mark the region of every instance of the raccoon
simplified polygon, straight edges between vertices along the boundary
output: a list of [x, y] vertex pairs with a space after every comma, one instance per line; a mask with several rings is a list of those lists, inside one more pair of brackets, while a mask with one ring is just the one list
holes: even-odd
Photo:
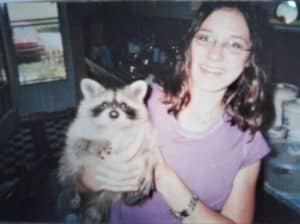
[[[59, 178], [62, 183], [66, 184], [72, 188], [73, 196], [71, 202], [71, 207], [76, 208], [84, 206], [83, 219], [83, 223], [107, 223], [109, 219], [111, 210], [114, 205], [122, 201], [128, 205], [133, 205], [141, 203], [150, 196], [153, 190], [153, 169], [157, 160], [157, 138], [148, 116], [148, 112], [144, 100], [147, 90], [147, 84], [143, 81], [136, 81], [131, 84], [124, 87], [113, 90], [104, 88], [101, 84], [91, 79], [84, 78], [80, 83], [80, 87], [83, 94], [83, 98], [79, 105], [75, 119], [71, 124], [67, 132], [66, 139], [66, 144], [60, 161], [59, 174]], [[134, 156], [140, 156], [144, 158], [146, 166], [143, 180], [138, 191], [126, 193], [105, 191], [97, 192], [92, 192], [85, 189], [76, 181], [76, 177], [82, 170], [85, 165], [90, 163], [96, 157], [103, 158], [112, 152], [125, 162]]]

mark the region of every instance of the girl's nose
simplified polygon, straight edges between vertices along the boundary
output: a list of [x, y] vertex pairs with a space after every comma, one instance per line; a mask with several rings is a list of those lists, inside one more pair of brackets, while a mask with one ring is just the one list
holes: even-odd
[[219, 61], [223, 59], [224, 55], [224, 48], [223, 44], [216, 41], [210, 45], [208, 51], [208, 58], [213, 61]]

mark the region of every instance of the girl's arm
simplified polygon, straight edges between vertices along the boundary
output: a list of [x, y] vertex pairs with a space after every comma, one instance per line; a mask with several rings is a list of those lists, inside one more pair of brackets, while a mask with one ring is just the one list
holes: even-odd
[[235, 178], [232, 191], [227, 200], [221, 212], [224, 215], [234, 220], [238, 223], [251, 223], [254, 215], [255, 209], [255, 202], [256, 184], [260, 168], [260, 160], [251, 165], [240, 170]]
[[[260, 165], [260, 161], [239, 171], [234, 181], [233, 189], [220, 214], [205, 206], [201, 201], [198, 201], [194, 210], [189, 216], [183, 219], [183, 223], [236, 223], [251, 223], [253, 217], [254, 209], [255, 187]], [[161, 158], [156, 167], [155, 174], [156, 187], [158, 191], [172, 210], [179, 212], [185, 209], [192, 197], [192, 192], [187, 188], [176, 174], [168, 166]]]

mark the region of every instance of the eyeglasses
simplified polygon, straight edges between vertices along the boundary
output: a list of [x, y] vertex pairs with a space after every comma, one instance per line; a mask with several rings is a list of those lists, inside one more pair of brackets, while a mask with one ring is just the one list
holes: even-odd
[[[228, 40], [220, 44], [222, 44], [222, 45], [229, 53], [238, 55], [244, 52], [249, 52], [252, 50], [251, 49], [246, 42], [238, 38], [231, 38], [233, 39], [228, 39]], [[194, 39], [196, 39], [198, 44], [202, 46], [208, 47], [213, 46], [218, 42], [212, 33], [203, 31], [199, 31], [195, 36]]]

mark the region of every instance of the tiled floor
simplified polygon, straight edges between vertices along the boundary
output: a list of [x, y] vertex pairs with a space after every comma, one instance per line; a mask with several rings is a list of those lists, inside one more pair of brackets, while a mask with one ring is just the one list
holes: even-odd
[[27, 127], [18, 127], [13, 136], [9, 139], [8, 143], [3, 147], [1, 147], [0, 154], [0, 177], [1, 183], [8, 181], [12, 181], [16, 179], [23, 174], [21, 173], [29, 168], [37, 159], [37, 155], [31, 131], [31, 129]]
[[5, 145], [0, 147], [0, 196], [3, 189], [5, 191], [5, 187], [20, 180], [25, 174], [36, 166], [47, 157], [58, 157], [61, 150], [64, 145], [65, 132], [73, 116], [71, 112], [68, 111], [64, 113], [56, 114], [53, 116], [45, 116], [36, 120], [32, 119], [30, 121], [22, 122], [18, 128], [14, 132], [12, 136]]

